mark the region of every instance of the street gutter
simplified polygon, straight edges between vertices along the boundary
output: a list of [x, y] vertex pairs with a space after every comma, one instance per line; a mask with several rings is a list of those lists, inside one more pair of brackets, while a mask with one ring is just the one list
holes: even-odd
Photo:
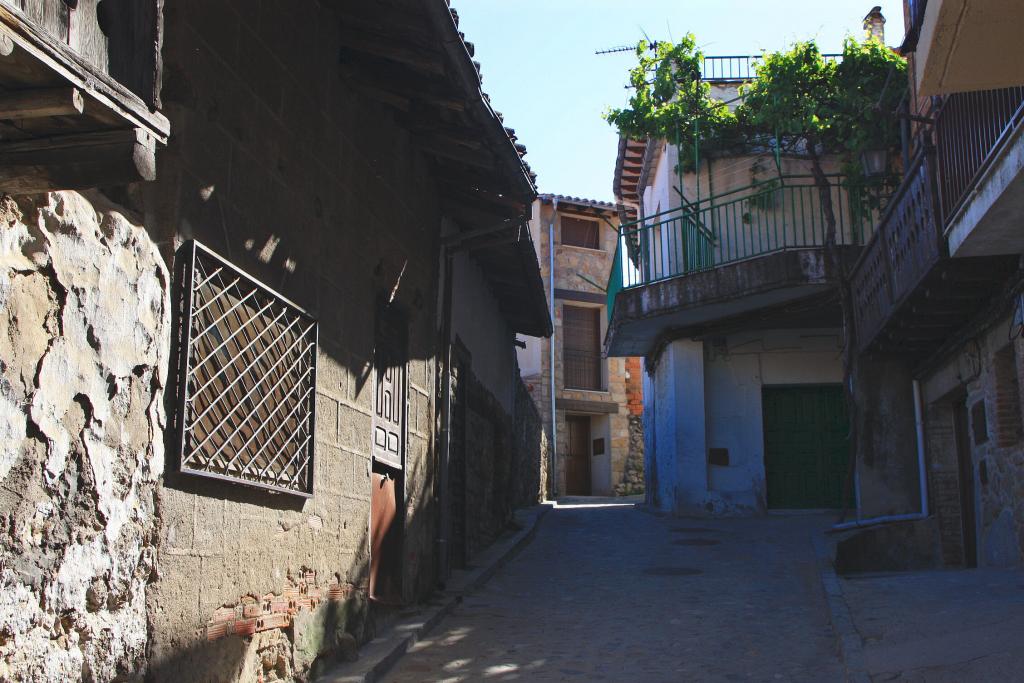
[[827, 539], [817, 534], [812, 534], [811, 541], [817, 562], [817, 566], [829, 613], [829, 620], [835, 634], [838, 654], [843, 664], [846, 674], [846, 680], [850, 683], [870, 683], [871, 679], [866, 670], [863, 648], [863, 640], [854, 623], [844, 597], [841, 583], [834, 569]]

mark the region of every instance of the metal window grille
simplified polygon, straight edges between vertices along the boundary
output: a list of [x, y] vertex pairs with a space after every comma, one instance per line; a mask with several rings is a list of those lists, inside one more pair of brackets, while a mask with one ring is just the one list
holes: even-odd
[[179, 403], [180, 471], [308, 497], [313, 491], [313, 450], [317, 324], [309, 314], [195, 241], [184, 248], [185, 257], [179, 372]]
[[563, 309], [563, 344], [564, 386], [572, 389], [603, 390], [602, 358], [600, 344], [600, 309], [565, 305]]

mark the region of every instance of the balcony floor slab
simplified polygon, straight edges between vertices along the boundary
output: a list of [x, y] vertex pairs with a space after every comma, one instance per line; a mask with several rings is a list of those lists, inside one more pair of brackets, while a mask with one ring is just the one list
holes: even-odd
[[[835, 289], [836, 279], [830, 270], [824, 248], [805, 248], [778, 252], [625, 290], [617, 296], [605, 344], [608, 356], [637, 356], [649, 354], [665, 337], [679, 337], [698, 333], [702, 327], [764, 309], [770, 309], [824, 294]], [[841, 247], [846, 268], [851, 267], [860, 251], [860, 247]]]

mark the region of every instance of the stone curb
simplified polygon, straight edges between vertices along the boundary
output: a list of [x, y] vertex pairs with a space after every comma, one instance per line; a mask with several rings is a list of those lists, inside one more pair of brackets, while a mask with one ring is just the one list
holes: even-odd
[[480, 588], [503, 566], [535, 537], [541, 519], [555, 506], [551, 501], [539, 505], [515, 512], [514, 518], [521, 528], [509, 537], [500, 539], [473, 560], [474, 569], [453, 572], [445, 590], [428, 603], [420, 614], [397, 623], [384, 635], [369, 642], [359, 650], [359, 660], [353, 663], [337, 664], [316, 679], [316, 683], [376, 683], [421, 639], [440, 623], [462, 600], [464, 596]]
[[844, 597], [841, 583], [835, 571], [824, 539], [815, 534], [811, 538], [817, 562], [819, 574], [829, 611], [829, 619], [836, 636], [837, 650], [846, 671], [846, 680], [850, 683], [870, 683], [871, 679], [867, 672], [864, 662], [863, 641], [855, 626]]

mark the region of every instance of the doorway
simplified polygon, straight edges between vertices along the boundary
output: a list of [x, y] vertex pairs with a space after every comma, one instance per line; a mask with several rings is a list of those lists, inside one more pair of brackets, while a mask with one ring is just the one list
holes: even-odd
[[848, 468], [849, 450], [849, 428], [845, 398], [841, 385], [814, 385], [806, 386], [764, 387], [762, 396], [765, 451], [765, 469], [767, 485], [767, 505], [769, 509], [837, 509], [842, 507], [844, 483]]
[[971, 453], [966, 396], [954, 401], [953, 408], [954, 431], [957, 462], [961, 526], [965, 567], [972, 568], [977, 567], [977, 544], [975, 514], [973, 463]]
[[591, 495], [590, 438], [590, 417], [571, 415], [566, 417], [568, 436], [568, 447], [566, 457], [566, 495]]

